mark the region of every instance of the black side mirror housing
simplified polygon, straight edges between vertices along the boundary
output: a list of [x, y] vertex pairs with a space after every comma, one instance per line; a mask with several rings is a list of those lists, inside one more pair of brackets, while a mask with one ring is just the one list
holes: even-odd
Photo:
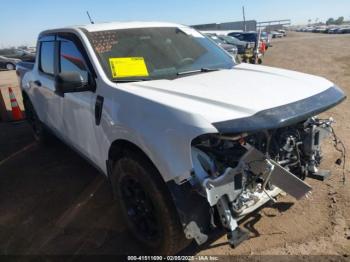
[[55, 78], [55, 88], [57, 93], [62, 95], [65, 93], [86, 91], [87, 82], [85, 84], [83, 78], [79, 73], [75, 72], [65, 72], [58, 74]]

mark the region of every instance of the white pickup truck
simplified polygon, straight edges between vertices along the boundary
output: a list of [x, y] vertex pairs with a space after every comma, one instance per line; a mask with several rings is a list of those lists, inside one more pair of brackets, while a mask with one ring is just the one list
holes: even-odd
[[47, 139], [52, 132], [87, 159], [109, 179], [117, 203], [133, 236], [151, 252], [159, 254], [174, 254], [186, 246], [193, 239], [199, 244], [206, 242], [214, 226], [226, 228], [229, 243], [234, 247], [249, 237], [248, 233], [239, 227], [238, 220], [270, 201], [276, 201], [275, 197], [283, 191], [299, 199], [309, 192], [312, 188], [302, 180], [307, 176], [324, 176], [329, 174], [318, 169], [321, 160], [320, 143], [323, 138], [333, 134], [332, 119], [320, 119], [315, 116], [338, 104], [346, 98], [343, 91], [331, 82], [321, 77], [270, 67], [236, 63], [230, 55], [194, 29], [178, 24], [151, 22], [129, 22], [96, 24], [43, 31], [38, 38], [36, 64], [18, 64], [17, 69], [28, 120], [32, 125], [35, 138], [40, 141]]

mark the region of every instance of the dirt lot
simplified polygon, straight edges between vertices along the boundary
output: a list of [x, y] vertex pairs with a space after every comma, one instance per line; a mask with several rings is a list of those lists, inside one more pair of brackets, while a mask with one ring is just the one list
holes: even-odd
[[[30, 133], [26, 124], [0, 124], [0, 254], [131, 254], [142, 253], [142, 249], [129, 236], [122, 221], [118, 217], [118, 210], [113, 204], [108, 184], [98, 172], [76, 154], [59, 142], [53, 146], [44, 148], [32, 142]], [[224, 232], [216, 232], [209, 243], [201, 247], [190, 246], [182, 254], [219, 255], [274, 255], [283, 254], [306, 255], [350, 255], [350, 177], [345, 186], [341, 183], [342, 177], [341, 168], [333, 164], [339, 156], [328, 142], [324, 145], [328, 156], [323, 165], [332, 171], [333, 176], [325, 182], [307, 179], [314, 189], [311, 198], [296, 201], [290, 197], [280, 197], [277, 203], [269, 206], [245, 220], [242, 225], [251, 231], [251, 239], [245, 242], [236, 249], [229, 248]], [[264, 60], [264, 64], [310, 73], [326, 77], [340, 86], [349, 94], [350, 90], [350, 35], [322, 35], [299, 33], [294, 33], [285, 38], [274, 41]], [[348, 100], [324, 115], [332, 116], [337, 120], [336, 129], [338, 136], [342, 138], [346, 145], [350, 145], [349, 128], [350, 101]], [[13, 72], [0, 72], [0, 83], [7, 79], [15, 79]], [[348, 168], [345, 175], [349, 175]]]

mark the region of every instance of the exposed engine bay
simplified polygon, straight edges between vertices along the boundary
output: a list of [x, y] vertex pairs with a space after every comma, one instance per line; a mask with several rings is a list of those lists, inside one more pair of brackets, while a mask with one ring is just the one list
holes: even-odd
[[[282, 128], [249, 134], [248, 133], [227, 135], [211, 134], [201, 136], [192, 141], [192, 159], [194, 167], [194, 175], [191, 183], [200, 195], [206, 198], [209, 204], [217, 214], [222, 225], [227, 229], [229, 243], [233, 248], [249, 237], [247, 232], [238, 227], [237, 221], [269, 201], [275, 201], [275, 197], [283, 191], [298, 199], [302, 198], [311, 191], [311, 187], [303, 181], [308, 176], [313, 176], [322, 180], [330, 175], [330, 171], [320, 170], [319, 166], [322, 159], [321, 140], [335, 134], [332, 127], [333, 119], [320, 119], [313, 117], [304, 122]], [[200, 245], [200, 237], [194, 237]]]

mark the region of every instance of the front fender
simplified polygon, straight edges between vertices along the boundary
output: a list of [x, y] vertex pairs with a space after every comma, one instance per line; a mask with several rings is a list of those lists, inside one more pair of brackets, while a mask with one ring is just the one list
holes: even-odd
[[200, 135], [208, 133], [216, 133], [217, 131], [210, 123], [201, 117], [167, 106], [121, 90], [114, 89], [114, 95], [103, 95], [106, 99], [103, 120], [101, 124], [107, 135], [109, 146], [116, 140], [121, 139], [127, 140], [136, 145], [149, 157], [161, 174], [165, 182], [173, 180], [181, 181], [190, 177], [190, 173], [192, 169], [191, 150], [191, 143], [193, 139]]

